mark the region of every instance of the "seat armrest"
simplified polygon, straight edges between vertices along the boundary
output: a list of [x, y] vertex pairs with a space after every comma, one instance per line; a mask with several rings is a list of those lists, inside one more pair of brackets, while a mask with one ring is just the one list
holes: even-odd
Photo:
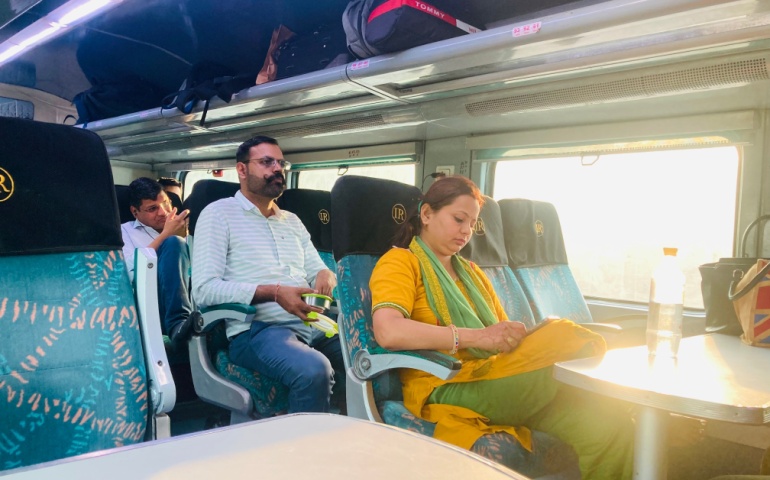
[[200, 315], [195, 324], [195, 331], [198, 333], [205, 333], [211, 330], [215, 324], [222, 320], [229, 319], [233, 319], [245, 322], [252, 322], [256, 313], [256, 308], [252, 305], [232, 303], [217, 305], [201, 308]]
[[462, 363], [453, 357], [436, 351], [423, 350], [409, 351], [389, 351], [385, 350], [370, 352], [366, 349], [361, 349], [355, 354], [353, 369], [356, 375], [364, 381], [375, 377], [388, 370], [402, 368], [407, 368], [419, 370], [432, 374], [444, 380], [449, 380], [459, 373]]
[[198, 312], [194, 312], [195, 320], [194, 324], [195, 332], [188, 343], [192, 378], [195, 390], [198, 397], [205, 401], [236, 413], [242, 418], [254, 418], [254, 406], [250, 393], [242, 386], [223, 377], [216, 369], [210, 359], [205, 336], [220, 322], [230, 319], [249, 322], [253, 319], [256, 313], [256, 308], [252, 305], [229, 303], [201, 308]]
[[142, 335], [145, 359], [148, 371], [149, 391], [154, 414], [169, 413], [174, 407], [176, 399], [176, 391], [165, 349], [158, 306], [157, 267], [158, 263], [156, 251], [151, 248], [137, 248], [134, 256], [135, 269], [136, 298]]
[[191, 373], [195, 391], [199, 398], [207, 402], [237, 413], [244, 418], [249, 418], [253, 417], [254, 406], [250, 393], [243, 387], [225, 378], [217, 372], [209, 357], [205, 336], [193, 335], [189, 343], [189, 349]]

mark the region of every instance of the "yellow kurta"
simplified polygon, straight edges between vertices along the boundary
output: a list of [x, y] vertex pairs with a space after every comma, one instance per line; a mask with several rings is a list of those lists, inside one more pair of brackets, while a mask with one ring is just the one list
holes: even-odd
[[[521, 427], [490, 425], [484, 416], [463, 407], [427, 403], [429, 397], [435, 388], [445, 384], [498, 379], [547, 367], [558, 361], [579, 357], [603, 354], [606, 348], [603, 338], [567, 320], [561, 320], [552, 323], [526, 337], [513, 352], [491, 356], [481, 360], [463, 350], [454, 356], [462, 361], [462, 369], [453, 379], [446, 381], [422, 371], [407, 369], [400, 371], [405, 407], [415, 415], [437, 424], [434, 436], [467, 449], [471, 448], [478, 438], [484, 434], [503, 431], [513, 434], [527, 449], [531, 448], [531, 435], [528, 429]], [[417, 257], [407, 249], [393, 248], [382, 257], [373, 271], [370, 282], [373, 309], [387, 307], [399, 309], [406, 318], [432, 325], [441, 325], [429, 305]], [[493, 299], [493, 310], [500, 321], [508, 320], [489, 280], [477, 266], [471, 265], [481, 278], [483, 286]], [[460, 289], [470, 302], [466, 291], [461, 282], [457, 282]]]

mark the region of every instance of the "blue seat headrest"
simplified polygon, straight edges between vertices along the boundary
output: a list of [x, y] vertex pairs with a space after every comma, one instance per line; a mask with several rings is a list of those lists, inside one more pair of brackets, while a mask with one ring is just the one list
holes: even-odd
[[0, 230], [0, 255], [9, 255], [110, 250], [119, 250], [123, 245], [111, 167], [103, 142], [97, 134], [75, 127], [11, 118], [0, 118], [0, 212], [3, 226]]

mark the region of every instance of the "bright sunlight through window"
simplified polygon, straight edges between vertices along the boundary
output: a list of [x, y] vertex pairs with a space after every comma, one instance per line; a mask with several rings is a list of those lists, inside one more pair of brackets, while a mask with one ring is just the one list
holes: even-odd
[[717, 148], [603, 155], [591, 165], [582, 165], [580, 157], [528, 160], [508, 160], [498, 162], [495, 173], [494, 198], [526, 198], [550, 202], [555, 205], [561, 221], [570, 266], [584, 296], [638, 302], [648, 302], [650, 275], [663, 255], [662, 248], [668, 246], [679, 247], [679, 263], [686, 276], [685, 307], [703, 308], [698, 265], [732, 256], [739, 163], [739, 151], [734, 147]]
[[341, 175], [339, 174], [364, 176], [392, 180], [411, 185], [415, 185], [415, 164], [405, 164], [375, 165], [355, 167], [343, 167], [341, 170], [336, 167], [327, 169], [311, 169], [299, 171], [298, 187], [301, 188], [331, 191], [334, 184]]

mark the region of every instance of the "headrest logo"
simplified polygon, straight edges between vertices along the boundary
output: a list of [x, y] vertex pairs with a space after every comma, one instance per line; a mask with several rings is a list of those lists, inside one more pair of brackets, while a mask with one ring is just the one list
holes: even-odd
[[0, 167], [0, 203], [6, 201], [13, 195], [14, 191], [14, 183], [13, 179], [9, 173], [4, 169]]
[[544, 226], [542, 222], [543, 221], [537, 220], [535, 223], [535, 232], [537, 237], [542, 237], [544, 233]]
[[481, 236], [485, 235], [485, 226], [484, 222], [482, 218], [479, 218], [477, 222], [474, 227], [474, 233], [477, 235]]
[[398, 224], [403, 224], [406, 220], [406, 209], [403, 205], [399, 204], [395, 204], [392, 208], [392, 219]]
[[318, 217], [320, 221], [324, 224], [328, 224], [330, 221], [330, 214], [327, 210], [323, 209], [321, 209], [318, 213]]

